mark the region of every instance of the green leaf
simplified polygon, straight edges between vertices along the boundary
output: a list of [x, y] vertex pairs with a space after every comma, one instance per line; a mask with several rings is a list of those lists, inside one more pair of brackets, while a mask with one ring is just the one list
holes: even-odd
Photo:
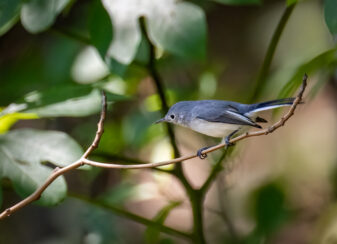
[[281, 91], [278, 98], [282, 98], [287, 97], [292, 95], [301, 84], [302, 82], [302, 78], [305, 73], [309, 74], [318, 71], [318, 70], [329, 69], [332, 64], [336, 63], [337, 57], [337, 48], [336, 48], [329, 50], [315, 57], [306, 63], [298, 67], [294, 74], [291, 78], [286, 84]]
[[[181, 202], [172, 202], [160, 210], [154, 218], [153, 221], [159, 224], [164, 224], [164, 222], [171, 210], [173, 210], [173, 209], [181, 204]], [[149, 225], [145, 232], [145, 237], [146, 243], [152, 244], [153, 243], [158, 243], [159, 241], [160, 235], [160, 231], [156, 226], [152, 225], [150, 227]]]
[[270, 234], [271, 233], [281, 226], [288, 214], [288, 212], [285, 206], [285, 195], [282, 189], [275, 183], [271, 183], [263, 186], [255, 192], [256, 196], [255, 203], [255, 216], [257, 223], [257, 232], [260, 233]]
[[99, 196], [99, 200], [103, 202], [108, 205], [115, 206], [123, 204], [126, 200], [133, 196], [134, 196], [135, 192], [134, 189], [135, 189], [134, 185], [131, 184], [127, 182], [126, 183], [124, 182], [112, 188], [111, 188], [106, 192]]
[[105, 10], [103, 6], [99, 0], [95, 0], [92, 5], [90, 9], [89, 22], [89, 31], [91, 43], [96, 47], [102, 57], [103, 58], [104, 58], [107, 52], [113, 36], [113, 29], [111, 21], [109, 16]]
[[224, 4], [231, 5], [258, 5], [262, 3], [261, 0], [213, 0], [213, 1]]
[[37, 33], [45, 30], [49, 28], [54, 22], [58, 14], [62, 12], [62, 10], [66, 7], [70, 0], [29, 0], [23, 4], [21, 12], [21, 21], [26, 30], [32, 33]]
[[298, 0], [286, 0], [287, 7], [288, 6], [290, 6], [298, 2]]
[[21, 5], [21, 0], [0, 0], [0, 36], [4, 34], [6, 32], [16, 23], [19, 18], [19, 13]]
[[206, 25], [205, 16], [203, 10], [194, 4], [185, 2], [178, 2], [173, 6], [168, 7], [170, 12], [163, 13], [159, 11], [155, 11], [148, 17], [148, 33], [151, 40], [158, 46], [170, 52], [179, 56], [198, 59], [202, 59], [205, 57], [206, 35]]
[[14, 124], [19, 120], [24, 120], [35, 119], [39, 118], [36, 114], [28, 113], [17, 113], [16, 112], [7, 114], [3, 115], [2, 117], [0, 112], [0, 134], [7, 132], [13, 124]]
[[106, 63], [109, 69], [112, 74], [115, 74], [121, 77], [123, 77], [127, 70], [128, 66], [119, 62], [116, 60], [110, 57], [106, 57], [105, 60]]
[[158, 46], [174, 54], [190, 58], [204, 58], [206, 46], [206, 20], [202, 9], [192, 3], [182, 2], [177, 2], [173, 0], [163, 1], [153, 1], [141, 0], [137, 1], [129, 0], [118, 0], [112, 1], [106, 0], [102, 0], [103, 4], [110, 16], [114, 29], [114, 36], [108, 51], [108, 55], [123, 64], [130, 64], [134, 59], [141, 41], [141, 32], [139, 24], [139, 18], [143, 16], [145, 17], [149, 36], [156, 46]]
[[[35, 91], [26, 95], [22, 102], [26, 104], [27, 108], [24, 111], [28, 113], [32, 113], [36, 114], [40, 117], [56, 117], [63, 116], [78, 117], [91, 115], [99, 112], [101, 108], [101, 96], [100, 89], [94, 87], [90, 85], [77, 85], [68, 85], [56, 86], [46, 91], [41, 92]], [[108, 101], [116, 101], [125, 100], [126, 96], [108, 93], [107, 96]], [[99, 84], [95, 85], [99, 87]]]
[[[5, 177], [11, 180], [15, 190], [20, 196], [25, 197], [30, 194], [43, 184], [48, 177], [52, 173], [52, 169], [40, 163], [50, 162], [58, 166], [64, 167], [80, 158], [83, 152], [80, 146], [70, 137], [65, 133], [53, 131], [43, 131], [31, 129], [22, 129], [20, 130], [15, 130], [0, 136], [0, 179]], [[38, 202], [43, 205], [54, 205], [61, 201], [66, 195], [66, 184], [64, 178], [61, 176], [54, 181], [43, 193]]]
[[337, 1], [335, 0], [325, 0], [324, 3], [324, 9], [325, 21], [332, 35], [337, 35]]
[[68, 86], [61, 86], [63, 87], [58, 87], [42, 92], [35, 91], [25, 96], [25, 102], [27, 103], [28, 107], [25, 112], [37, 114], [40, 117], [51, 117], [66, 116], [77, 117], [86, 116], [100, 112], [101, 96], [99, 90], [97, 89], [92, 90], [92, 89], [88, 87]]
[[89, 31], [91, 42], [97, 49], [100, 54], [102, 58], [106, 63], [109, 68], [110, 72], [117, 75], [122, 76], [126, 73], [127, 66], [110, 57], [107, 57], [107, 53], [111, 42], [113, 37], [113, 27], [111, 22], [110, 17], [99, 0], [95, 0], [92, 5], [90, 9], [89, 20]]

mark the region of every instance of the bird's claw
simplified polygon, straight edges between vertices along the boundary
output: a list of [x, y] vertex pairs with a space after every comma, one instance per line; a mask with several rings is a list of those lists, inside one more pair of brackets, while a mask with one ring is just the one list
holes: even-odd
[[207, 158], [207, 153], [204, 153], [202, 152], [210, 147], [204, 147], [202, 148], [197, 151], [197, 155], [200, 159], [204, 159]]
[[236, 143], [231, 143], [230, 140], [230, 138], [226, 138], [225, 141], [225, 143], [227, 147], [232, 146], [236, 145], [234, 144]]
[[230, 142], [231, 137], [236, 133], [239, 131], [237, 130], [234, 131], [225, 138], [226, 147], [233, 146], [236, 144]]

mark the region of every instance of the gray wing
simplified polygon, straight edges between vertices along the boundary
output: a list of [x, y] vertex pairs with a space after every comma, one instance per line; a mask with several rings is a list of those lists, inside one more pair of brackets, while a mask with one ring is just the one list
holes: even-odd
[[246, 116], [240, 113], [235, 107], [230, 105], [222, 106], [218, 106], [214, 105], [216, 106], [211, 106], [207, 109], [203, 109], [198, 111], [194, 111], [196, 112], [196, 118], [205, 120], [211, 122], [215, 122], [233, 124], [252, 126], [254, 127], [261, 128], [261, 126], [257, 124], [249, 118]]

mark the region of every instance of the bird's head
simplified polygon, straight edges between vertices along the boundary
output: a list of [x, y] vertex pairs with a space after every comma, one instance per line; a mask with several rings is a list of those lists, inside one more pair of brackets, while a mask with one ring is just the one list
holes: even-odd
[[156, 123], [166, 122], [181, 125], [185, 125], [186, 123], [185, 118], [189, 111], [187, 107], [189, 107], [188, 106], [187, 102], [178, 102], [172, 106], [164, 117], [155, 122]]

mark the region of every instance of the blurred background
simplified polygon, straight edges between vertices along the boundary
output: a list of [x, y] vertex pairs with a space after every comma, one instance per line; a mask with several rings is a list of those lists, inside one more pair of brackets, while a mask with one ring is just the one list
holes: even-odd
[[[337, 243], [337, 207], [336, 203], [337, 183], [337, 109], [337, 69], [336, 40], [329, 31], [324, 14], [324, 5], [334, 1], [305, 0], [298, 3], [291, 14], [282, 34], [269, 71], [255, 101], [260, 101], [294, 95], [305, 71], [309, 76], [308, 85], [303, 103], [286, 125], [268, 136], [249, 138], [238, 143], [229, 157], [223, 163], [223, 169], [207, 192], [203, 206], [203, 227], [207, 243]], [[109, 1], [98, 2], [89, 0], [67, 1], [50, 1], [63, 6], [62, 11], [57, 10], [50, 25], [42, 30], [26, 24], [41, 1], [7, 1], [1, 0], [0, 7], [1, 28], [0, 45], [0, 107], [5, 111], [0, 118], [0, 136], [25, 128], [47, 131], [55, 130], [68, 134], [85, 150], [95, 135], [100, 108], [99, 88], [108, 91], [109, 109], [101, 144], [90, 158], [103, 162], [128, 163], [157, 162], [173, 158], [173, 150], [164, 125], [155, 125], [152, 123], [161, 117], [161, 102], [154, 82], [147, 68], [150, 47], [143, 34], [135, 58], [128, 64], [108, 50], [111, 38], [117, 38], [118, 27], [104, 22], [108, 19], [99, 13], [104, 7], [109, 9]], [[130, 170], [110, 170], [95, 168], [73, 171], [65, 175], [67, 194], [56, 206], [48, 207], [32, 204], [0, 222], [0, 243], [189, 243], [188, 239], [175, 234], [163, 233], [143, 220], [148, 219], [183, 232], [190, 232], [194, 223], [189, 199], [179, 179], [168, 172], [173, 166], [158, 169]], [[256, 1], [240, 1], [207, 1], [187, 1], [203, 11], [205, 19], [205, 55], [179, 55], [165, 46], [156, 45], [156, 37], [150, 33], [150, 40], [155, 43], [156, 67], [164, 87], [169, 106], [180, 100], [217, 99], [250, 102], [269, 43], [287, 5], [282, 0]], [[216, 160], [221, 154], [221, 150], [209, 155], [205, 160], [193, 159], [182, 163], [184, 174], [194, 188], [202, 187]], [[194, 153], [201, 147], [214, 144], [218, 141], [183, 128], [174, 127], [178, 147], [182, 155]], [[19, 201], [24, 195], [6, 174], [5, 165], [0, 157], [1, 210]], [[262, 117], [273, 123], [279, 118], [287, 109], [273, 113], [264, 113]], [[198, 38], [197, 34], [186, 31], [186, 38]], [[17, 13], [11, 21], [6, 22], [10, 11]], [[27, 7], [18, 14], [23, 5], [32, 2], [37, 5]], [[110, 9], [113, 17], [119, 15]], [[38, 23], [46, 20], [40, 16]], [[184, 22], [178, 24], [184, 30]], [[133, 9], [131, 4], [124, 8]], [[16, 2], [19, 7], [11, 6]], [[101, 35], [105, 38], [94, 38]]]

